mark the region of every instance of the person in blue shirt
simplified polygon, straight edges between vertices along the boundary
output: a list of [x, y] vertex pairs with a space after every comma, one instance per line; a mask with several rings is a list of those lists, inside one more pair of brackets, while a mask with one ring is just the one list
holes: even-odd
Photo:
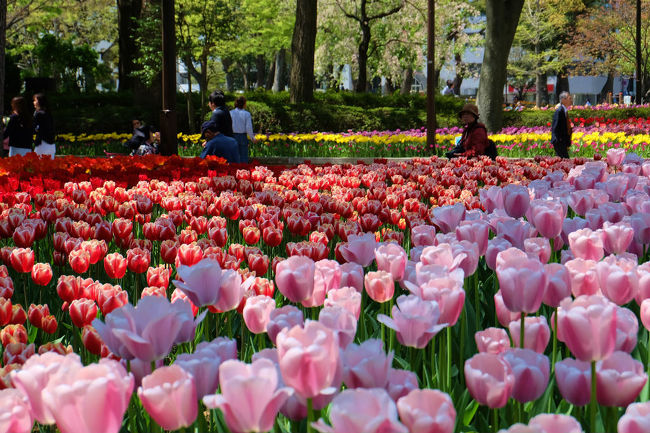
[[225, 158], [230, 163], [238, 163], [240, 162], [238, 145], [236, 140], [219, 132], [218, 126], [215, 121], [210, 120], [203, 123], [201, 129], [202, 133], [201, 138], [206, 140], [203, 144], [204, 148], [200, 155], [201, 159], [209, 155], [213, 155]]

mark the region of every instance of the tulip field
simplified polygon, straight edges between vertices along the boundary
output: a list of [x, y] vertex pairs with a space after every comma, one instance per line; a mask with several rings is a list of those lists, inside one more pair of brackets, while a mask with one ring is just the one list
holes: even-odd
[[276, 166], [228, 165], [220, 158], [136, 157], [43, 159], [32, 154], [0, 160], [0, 432], [116, 433], [121, 432], [490, 432], [650, 432], [650, 263], [650, 163], [626, 146], [607, 147], [592, 158], [479, 159], [424, 157], [364, 164]]

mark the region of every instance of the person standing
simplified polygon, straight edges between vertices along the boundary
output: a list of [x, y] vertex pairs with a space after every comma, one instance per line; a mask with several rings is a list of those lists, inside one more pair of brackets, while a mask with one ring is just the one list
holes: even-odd
[[233, 137], [232, 122], [229, 110], [227, 108], [225, 102], [225, 96], [223, 92], [218, 89], [210, 94], [209, 99], [209, 106], [212, 111], [212, 114], [210, 120], [214, 122], [217, 126], [217, 131], [229, 137]]
[[35, 152], [39, 155], [49, 155], [53, 160], [56, 152], [54, 126], [53, 119], [45, 95], [42, 93], [38, 93], [33, 96], [33, 104], [35, 109], [33, 123], [34, 123], [35, 145]]
[[247, 99], [243, 96], [239, 96], [235, 102], [235, 109], [231, 110], [230, 113], [232, 120], [232, 127], [235, 140], [237, 141], [240, 158], [240, 163], [248, 163], [249, 159], [249, 141], [256, 142], [255, 135], [253, 131], [252, 120], [251, 113], [245, 110]]
[[446, 87], [444, 88], [443, 89], [441, 93], [445, 96], [453, 96], [454, 94], [454, 84], [452, 80], [447, 80], [446, 83]]
[[11, 102], [12, 112], [8, 123], [3, 135], [3, 139], [8, 139], [9, 152], [9, 156], [22, 155], [32, 152], [33, 136], [33, 118], [28, 106], [28, 101], [23, 97], [19, 96], [13, 98]]
[[551, 142], [554, 148], [556, 155], [563, 158], [569, 158], [568, 149], [571, 145], [572, 127], [568, 114], [568, 109], [572, 104], [572, 97], [568, 92], [564, 91], [559, 94], [560, 104], [554, 114], [552, 122], [551, 133], [552, 133]]

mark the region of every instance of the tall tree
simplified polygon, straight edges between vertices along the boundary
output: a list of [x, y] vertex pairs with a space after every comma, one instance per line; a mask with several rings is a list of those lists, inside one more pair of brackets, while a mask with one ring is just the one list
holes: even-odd
[[292, 64], [290, 86], [290, 101], [294, 103], [313, 101], [314, 71], [314, 57], [317, 23], [317, 0], [297, 0], [296, 7], [296, 17], [291, 47], [292, 53]]
[[118, 17], [119, 51], [119, 61], [118, 65], [119, 91], [133, 90], [136, 80], [133, 74], [136, 68], [136, 64], [135, 59], [138, 52], [138, 47], [135, 41], [136, 32], [143, 8], [144, 0], [117, 0]]
[[486, 0], [486, 23], [485, 48], [477, 97], [480, 112], [489, 131], [495, 131], [501, 128], [503, 116], [503, 90], [506, 82], [508, 58], [523, 5], [524, 0]]
[[368, 51], [370, 46], [372, 23], [390, 16], [399, 12], [405, 6], [405, 0], [358, 0], [360, 2], [347, 0], [335, 0], [338, 6], [346, 18], [352, 19], [358, 23], [361, 34], [358, 44], [357, 63], [358, 61], [358, 78], [355, 87], [356, 92], [365, 92], [367, 85], [367, 71]]
[[5, 76], [5, 60], [6, 38], [6, 29], [7, 7], [7, 0], [0, 0], [0, 116], [4, 115], [4, 98]]

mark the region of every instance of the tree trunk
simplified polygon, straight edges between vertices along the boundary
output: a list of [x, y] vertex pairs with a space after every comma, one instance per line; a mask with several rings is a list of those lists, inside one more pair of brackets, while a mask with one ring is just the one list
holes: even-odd
[[[0, 0], [0, 118], [4, 113], [5, 77], [5, 60], [6, 38], [6, 27], [7, 5], [7, 0]], [[0, 150], [0, 154], [2, 154], [2, 150]]]
[[524, 0], [486, 0], [486, 26], [485, 49], [481, 70], [479, 88], [477, 97], [481, 118], [485, 123], [489, 131], [496, 131], [501, 128], [503, 119], [503, 92], [506, 81], [506, 73], [508, 57], [523, 5]]
[[603, 88], [599, 96], [597, 101], [594, 101], [594, 105], [600, 103], [605, 102], [607, 101], [607, 97], [610, 92], [613, 92], [613, 81], [614, 77], [612, 73], [608, 73], [607, 80], [603, 87]]
[[270, 91], [272, 89], [275, 76], [275, 60], [269, 62], [269, 69], [266, 77], [265, 88], [266, 91]]
[[119, 87], [119, 91], [133, 90], [136, 79], [130, 75], [135, 71], [135, 59], [137, 55], [138, 49], [135, 39], [136, 30], [138, 26], [138, 22], [141, 16], [143, 5], [143, 0], [117, 0], [118, 13], [119, 57], [118, 67]]
[[272, 88], [272, 92], [278, 92], [284, 89], [284, 85], [285, 83], [284, 79], [285, 69], [285, 49], [283, 48], [276, 53], [275, 60], [274, 76]]
[[186, 94], [187, 111], [188, 119], [188, 131], [191, 135], [195, 131], [194, 124], [194, 115], [195, 111], [193, 106], [192, 95], [192, 85], [191, 76], [188, 72], [188, 90]]
[[547, 78], [547, 74], [543, 73], [538, 73], [536, 76], [536, 106], [539, 107], [548, 105], [548, 97]]
[[558, 72], [556, 86], [556, 94], [558, 97], [558, 103], [559, 101], [559, 94], [564, 91], [569, 91], [569, 86], [568, 75], [565, 69], [562, 69], [562, 70]]
[[232, 75], [231, 68], [233, 64], [232, 60], [228, 58], [222, 58], [221, 63], [222, 61], [222, 66], [225, 73], [225, 83], [226, 91], [231, 92], [233, 91], [233, 79]]
[[250, 84], [248, 78], [248, 70], [242, 63], [238, 62], [237, 63], [236, 65], [242, 75], [244, 86], [244, 91], [249, 91], [250, 87]]
[[263, 55], [259, 54], [256, 58], [256, 88], [259, 89], [263, 88], [265, 84], [265, 80], [264, 79], [266, 63]]
[[367, 64], [369, 44], [371, 37], [370, 26], [361, 24], [362, 35], [358, 50], [358, 64], [359, 70], [358, 79], [356, 83], [355, 90], [357, 92], [365, 92], [367, 87]]
[[[456, 75], [453, 81], [453, 94], [460, 96], [460, 90], [463, 80], [465, 73], [465, 65], [460, 54], [456, 53], [455, 56]], [[436, 79], [436, 82], [439, 82], [439, 79]]]
[[292, 62], [290, 92], [290, 102], [295, 103], [313, 101], [314, 64], [314, 57], [316, 33], [317, 15], [317, 0], [297, 0], [296, 17], [295, 25], [292, 40]]
[[205, 117], [207, 110], [208, 79], [207, 76], [208, 64], [208, 60], [207, 55], [200, 59], [201, 67], [200, 74], [201, 78], [199, 82], [200, 90], [200, 94], [201, 106], [199, 111], [201, 120], [205, 119]]
[[400, 92], [402, 95], [406, 95], [410, 93], [411, 92], [411, 88], [414, 80], [413, 70], [412, 68], [408, 68], [403, 71], [402, 78], [402, 83], [401, 87]]

